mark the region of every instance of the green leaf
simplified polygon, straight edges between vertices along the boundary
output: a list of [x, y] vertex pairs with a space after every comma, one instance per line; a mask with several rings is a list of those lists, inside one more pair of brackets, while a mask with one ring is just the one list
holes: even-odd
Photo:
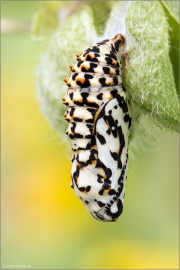
[[44, 41], [48, 40], [50, 36], [58, 26], [59, 21], [58, 20], [58, 15], [57, 10], [47, 5], [41, 10], [37, 12], [34, 16], [33, 22], [32, 25], [32, 37], [37, 41]]
[[[51, 40], [49, 47], [47, 51], [43, 56], [40, 64], [37, 70], [37, 85], [38, 95], [41, 106], [42, 111], [47, 117], [54, 128], [63, 136], [66, 129], [68, 125], [64, 119], [64, 115], [66, 108], [65, 104], [63, 106], [62, 98], [65, 94], [67, 90], [67, 86], [63, 80], [64, 78], [69, 76], [70, 74], [69, 64], [75, 63], [76, 59], [76, 54], [81, 52], [92, 44], [94, 44], [94, 39], [96, 39], [96, 33], [95, 31], [92, 16], [93, 18], [90, 8], [87, 7], [75, 15], [69, 18], [66, 22], [61, 28], [56, 31]], [[65, 135], [64, 137], [66, 141], [69, 137]]]
[[132, 96], [136, 103], [142, 107], [158, 120], [158, 122], [176, 131], [179, 129], [179, 106], [174, 81], [172, 67], [169, 56], [168, 31], [168, 26], [165, 15], [160, 3], [155, 1], [151, 2], [134, 2], [130, 7], [127, 17], [127, 26], [132, 39], [133, 44], [130, 49], [130, 59], [129, 68], [127, 71], [125, 81], [128, 86]]
[[138, 115], [149, 114], [153, 120], [159, 124], [176, 131], [179, 131], [179, 108], [178, 99], [176, 91], [172, 66], [169, 55], [169, 34], [168, 30], [169, 26], [167, 22], [163, 7], [161, 5], [158, 1], [133, 1], [129, 2], [117, 2], [113, 9], [105, 31], [109, 34], [113, 27], [116, 32], [121, 32], [126, 38], [125, 48], [124, 48], [127, 53], [129, 61], [125, 70], [123, 81], [131, 97], [133, 110], [132, 111], [133, 121], [135, 124]]
[[179, 95], [179, 1], [162, 1], [163, 7], [164, 5], [164, 10], [167, 17], [168, 22], [170, 27], [169, 31], [170, 43], [170, 49], [169, 53], [173, 68], [174, 76], [176, 87], [177, 92]]

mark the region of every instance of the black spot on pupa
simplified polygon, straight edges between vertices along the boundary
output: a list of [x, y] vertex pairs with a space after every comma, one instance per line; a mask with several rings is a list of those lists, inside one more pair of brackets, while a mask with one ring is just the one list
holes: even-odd
[[106, 141], [105, 138], [100, 134], [97, 132], [97, 134], [96, 134], [98, 139], [102, 146], [103, 145], [107, 142]]
[[73, 93], [72, 91], [69, 95], [70, 99], [73, 100]]
[[81, 138], [82, 140], [83, 136], [84, 135], [77, 133], [73, 133], [75, 134], [69, 134], [70, 139], [76, 139], [74, 138], [80, 139]]
[[102, 188], [99, 192], [99, 195], [103, 195], [104, 191]]
[[75, 81], [75, 80], [78, 75], [79, 74], [75, 72], [72, 76], [72, 80]]
[[111, 189], [108, 193], [109, 195], [113, 195], [117, 193], [116, 192], [114, 189]]
[[77, 62], [77, 67], [80, 67], [81, 65], [84, 61], [80, 60], [78, 61]]
[[129, 122], [130, 118], [128, 114], [127, 113], [124, 117], [124, 121], [127, 122]]
[[103, 77], [99, 79], [99, 81], [102, 86], [106, 86], [106, 82], [105, 84], [106, 80], [106, 79], [107, 78]]
[[70, 112], [70, 116], [73, 116], [73, 114], [75, 110], [75, 108], [71, 108]]
[[83, 120], [83, 119], [76, 117], [74, 117], [74, 121], [78, 122], [82, 122]]
[[105, 203], [100, 202], [102, 201], [97, 201], [98, 206], [101, 207], [105, 206]]
[[120, 45], [121, 41], [122, 40], [117, 40], [115, 43], [115, 49], [118, 53]]
[[110, 68], [108, 67], [103, 67], [103, 70], [105, 74], [110, 74]]
[[87, 186], [86, 189], [87, 192], [89, 192], [91, 188], [91, 186]]
[[116, 162], [118, 160], [119, 156], [116, 152], [112, 152], [110, 151], [112, 157]]
[[114, 76], [113, 79], [114, 85], [118, 85], [118, 80], [117, 76]]
[[117, 89], [113, 89], [110, 93], [111, 93], [112, 97], [116, 97], [118, 92], [118, 90]]
[[82, 192], [86, 191], [85, 190], [85, 187], [81, 187], [78, 189]]
[[101, 93], [97, 95], [97, 99], [100, 100], [104, 99], [103, 98], [103, 93]]
[[102, 186], [102, 189], [107, 190], [111, 187], [111, 185], [105, 182]]
[[94, 46], [86, 50], [86, 52], [94, 52], [99, 53], [99, 51], [100, 51], [98, 46]]

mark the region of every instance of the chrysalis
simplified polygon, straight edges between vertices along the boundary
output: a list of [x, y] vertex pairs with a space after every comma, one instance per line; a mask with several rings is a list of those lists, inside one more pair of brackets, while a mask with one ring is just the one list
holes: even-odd
[[77, 55], [77, 62], [73, 65], [69, 65], [72, 72], [69, 78], [64, 79], [68, 87], [67, 93], [63, 98], [64, 103], [67, 107], [65, 118], [69, 123], [66, 133], [70, 136], [72, 149], [74, 153], [72, 160], [72, 185], [77, 195], [83, 202], [93, 217], [101, 221], [116, 221], [122, 212], [125, 193], [125, 184], [128, 161], [128, 140], [131, 123], [129, 101], [122, 83], [121, 72], [121, 56], [120, 49], [124, 42], [124, 38], [121, 34], [117, 34], [113, 39], [106, 39], [89, 48], [82, 53]]

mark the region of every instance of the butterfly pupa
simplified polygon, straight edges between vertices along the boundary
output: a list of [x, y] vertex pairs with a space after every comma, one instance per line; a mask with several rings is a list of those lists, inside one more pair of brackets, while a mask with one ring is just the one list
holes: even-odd
[[71, 147], [74, 152], [72, 160], [72, 186], [77, 195], [81, 200], [94, 218], [101, 221], [113, 222], [117, 220], [123, 210], [125, 191], [125, 184], [128, 165], [128, 145], [131, 122], [130, 109], [129, 100], [125, 89], [122, 84], [121, 55], [121, 48], [125, 39], [121, 34], [117, 34], [114, 38], [104, 40], [89, 48], [82, 53], [77, 55], [77, 60], [75, 64], [70, 65], [71, 73], [70, 77], [64, 79], [68, 87], [67, 92], [63, 99], [64, 103], [67, 107], [65, 119], [70, 123], [66, 132], [71, 140]]

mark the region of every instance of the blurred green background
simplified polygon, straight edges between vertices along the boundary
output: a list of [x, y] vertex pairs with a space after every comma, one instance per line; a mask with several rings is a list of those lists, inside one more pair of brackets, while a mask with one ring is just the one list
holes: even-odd
[[[152, 152], [145, 153], [141, 151], [137, 154], [138, 162], [134, 169], [133, 160], [130, 160], [128, 178], [126, 188], [125, 209], [118, 221], [114, 223], [104, 223], [93, 219], [70, 187], [70, 177], [71, 163], [66, 154], [66, 148], [61, 143], [40, 111], [40, 107], [37, 100], [35, 84], [35, 73], [43, 48], [32, 41], [30, 33], [3, 33], [1, 37], [2, 91], [1, 95], [2, 101], [2, 228], [1, 235], [2, 247], [1, 268], [31, 269], [179, 269], [178, 230], [179, 213], [178, 204], [178, 170], [179, 162], [178, 151], [179, 147], [178, 134], [161, 134], [159, 148]], [[1, 5], [1, 19], [31, 20], [33, 15], [43, 3], [39, 1], [3, 1]]]

